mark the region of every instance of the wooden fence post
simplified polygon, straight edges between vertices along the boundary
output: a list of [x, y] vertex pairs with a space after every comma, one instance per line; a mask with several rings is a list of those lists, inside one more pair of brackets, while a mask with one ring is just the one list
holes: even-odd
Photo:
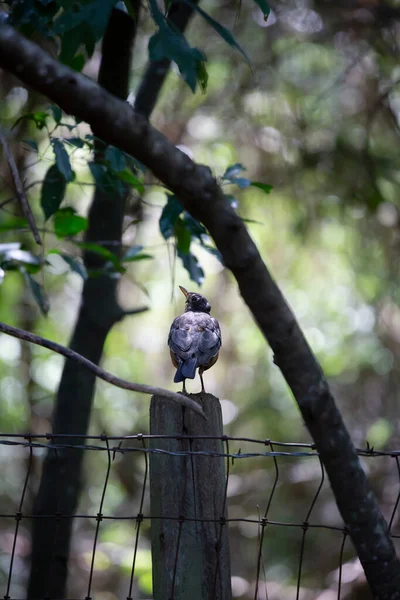
[[[166, 454], [162, 453], [150, 453], [150, 481], [152, 560], [153, 566], [153, 600], [232, 600], [228, 534], [228, 526], [224, 522], [226, 515], [226, 487], [225, 460], [223, 456]], [[169, 439], [151, 439], [151, 447], [163, 451], [181, 453], [192, 452], [223, 453], [225, 448], [221, 439], [190, 439], [190, 436], [215, 436], [220, 438], [223, 434], [221, 408], [218, 399], [210, 394], [202, 393], [189, 396], [201, 405], [207, 420], [163, 397], [152, 397], [150, 411], [150, 434], [175, 436]]]

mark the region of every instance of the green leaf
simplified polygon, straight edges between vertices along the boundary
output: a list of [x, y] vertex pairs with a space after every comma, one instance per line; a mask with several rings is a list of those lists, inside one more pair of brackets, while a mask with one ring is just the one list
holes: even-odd
[[149, 2], [151, 10], [151, 15], [153, 18], [156, 24], [159, 28], [167, 27], [167, 26], [165, 18], [158, 5], [157, 0], [149, 0]]
[[70, 207], [65, 207], [67, 208], [60, 209], [55, 213], [54, 220], [54, 230], [57, 237], [62, 238], [75, 235], [87, 229], [88, 223], [88, 219], [75, 214], [75, 210]]
[[175, 224], [174, 231], [176, 238], [176, 243], [178, 252], [184, 255], [188, 255], [190, 250], [191, 240], [192, 236], [190, 230], [186, 226], [182, 218], [178, 218]]
[[271, 10], [269, 4], [264, 0], [254, 0], [255, 2], [261, 10], [263, 14], [265, 22], [267, 20]]
[[15, 230], [24, 229], [28, 227], [28, 223], [26, 219], [22, 217], [12, 217], [10, 220], [0, 224], [0, 232], [10, 231]]
[[56, 212], [60, 206], [64, 198], [66, 189], [66, 181], [64, 177], [60, 172], [56, 164], [54, 164], [48, 169], [42, 186], [41, 195], [41, 206], [46, 220]]
[[0, 265], [5, 270], [13, 270], [18, 269], [22, 264], [29, 272], [35, 272], [39, 271], [42, 263], [41, 258], [32, 254], [31, 252], [21, 249], [21, 245], [19, 242], [0, 244]]
[[105, 160], [109, 163], [111, 169], [116, 172], [121, 172], [125, 170], [126, 164], [126, 160], [125, 155], [122, 151], [117, 148], [113, 146], [108, 146], [105, 151], [104, 156]]
[[90, 162], [89, 164], [88, 162], [89, 169], [94, 180], [97, 185], [102, 186], [104, 185], [105, 178], [107, 173], [107, 168], [103, 165], [94, 162]]
[[76, 245], [82, 249], [88, 251], [95, 253], [110, 261], [113, 265], [118, 266], [120, 263], [119, 258], [112, 252], [106, 248], [95, 243], [91, 242], [75, 242]]
[[273, 188], [273, 186], [259, 182], [251, 182], [251, 186], [258, 188], [265, 192], [266, 194], [270, 194], [270, 193]]
[[40, 130], [44, 128], [46, 125], [46, 119], [50, 116], [46, 113], [42, 111], [38, 111], [36, 112], [31, 114], [30, 117], [35, 123], [36, 127]]
[[153, 259], [154, 257], [151, 255], [144, 253], [140, 254], [137, 254], [136, 256], [129, 258], [124, 258], [123, 257], [122, 262], [132, 262], [136, 261]]
[[[124, 193], [124, 187], [122, 181], [121, 173], [115, 173], [111, 171], [104, 165], [92, 162], [93, 163], [89, 163], [89, 168], [95, 182], [99, 189], [106, 193], [118, 193], [121, 197]], [[131, 173], [132, 178], [134, 177]]]
[[[82, 3], [75, 3], [67, 4], [67, 8], [56, 21], [54, 28], [55, 33], [62, 35], [71, 30], [83, 24], [87, 25], [93, 38], [93, 42], [97, 42], [104, 35], [111, 11], [117, 0], [93, 0], [90, 2]], [[91, 42], [92, 41], [84, 38], [83, 43]]]
[[[7, 263], [28, 265], [35, 266], [40, 266], [41, 262], [40, 258], [27, 251], [17, 248], [13, 249], [10, 249], [2, 254], [1, 258], [2, 266], [7, 269]], [[0, 251], [1, 254], [1, 248]]]
[[187, 271], [190, 277], [190, 279], [200, 285], [204, 282], [204, 272], [197, 259], [192, 253], [187, 254], [181, 253], [178, 249], [178, 255], [181, 260], [184, 267]]
[[202, 240], [202, 236], [207, 235], [207, 231], [205, 227], [198, 221], [194, 218], [185, 210], [183, 217], [184, 223], [188, 230], [190, 231], [191, 235], [199, 239], [200, 243]]
[[250, 180], [246, 178], [236, 177], [237, 178], [232, 178], [231, 181], [232, 183], [237, 185], [239, 188], [243, 189], [248, 187], [252, 185], [251, 181]]
[[217, 248], [208, 244], [202, 243], [202, 248], [203, 248], [212, 255], [223, 265], [224, 265], [224, 262], [221, 254]]
[[204, 61], [198, 61], [196, 65], [196, 74], [198, 83], [203, 94], [206, 92], [208, 83], [208, 74]]
[[[150, 39], [148, 47], [149, 51], [149, 56], [151, 61], [160, 61], [167, 59], [176, 63], [183, 78], [194, 93], [196, 90], [198, 75], [199, 63], [206, 61], [206, 57], [199, 49], [190, 47], [186, 39], [180, 31], [172, 29], [165, 23]], [[204, 74], [200, 68], [200, 75], [204, 84]]]
[[39, 3], [32, 0], [26, 0], [22, 2], [7, 2], [2, 4], [8, 4], [12, 10], [8, 14], [10, 24], [21, 28], [23, 34], [29, 37], [35, 34], [39, 34], [44, 38], [49, 37], [49, 33], [54, 15], [58, 12], [59, 7], [57, 2], [43, 1]]
[[60, 255], [63, 259], [69, 266], [71, 270], [81, 276], [83, 280], [87, 280], [88, 276], [85, 266], [81, 260], [77, 258], [64, 253], [60, 253]]
[[125, 154], [126, 159], [128, 165], [132, 171], [142, 171], [140, 172], [145, 173], [147, 172], [147, 168], [139, 161], [133, 157], [126, 153]]
[[38, 111], [34, 113], [29, 113], [25, 115], [23, 115], [19, 118], [17, 120], [12, 127], [12, 129], [16, 127], [19, 122], [25, 119], [30, 120], [32, 120], [35, 124], [37, 129], [41, 130], [42, 129], [46, 126], [46, 119], [50, 116], [49, 114], [42, 111]]
[[72, 137], [70, 138], [65, 138], [64, 141], [65, 142], [77, 148], [83, 148], [85, 144], [84, 140], [78, 137]]
[[49, 308], [48, 301], [42, 288], [40, 284], [28, 273], [24, 267], [21, 267], [20, 270], [24, 277], [26, 282], [30, 289], [43, 315], [47, 315]]
[[143, 183], [139, 178], [135, 176], [129, 168], [126, 168], [121, 171], [116, 173], [116, 176], [123, 181], [127, 183], [134, 188], [141, 194], [145, 193], [145, 189]]
[[251, 66], [251, 61], [246, 53], [238, 43], [230, 31], [220, 24], [204, 11], [201, 7], [190, 0], [182, 0], [187, 4], [192, 7], [192, 9], [197, 11], [214, 29], [229, 45], [240, 52], [245, 59], [247, 63]]
[[261, 225], [265, 225], [264, 224], [263, 222], [251, 219], [243, 218], [241, 216], [241, 220], [246, 223]]
[[61, 120], [62, 116], [62, 112], [60, 108], [56, 105], [51, 105], [50, 104], [49, 109], [52, 113], [54, 119], [57, 124], [59, 124]]
[[74, 129], [75, 129], [78, 123], [73, 125], [65, 122], [60, 122], [59, 125], [60, 126], [67, 128], [70, 132]]
[[122, 260], [128, 260], [132, 259], [138, 255], [141, 251], [143, 248], [143, 246], [141, 245], [137, 245], [128, 249], [125, 253]]
[[222, 179], [226, 179], [231, 180], [232, 178], [237, 176], [240, 172], [248, 170], [240, 163], [235, 163], [235, 164], [228, 167], [222, 177]]
[[37, 142], [33, 140], [23, 140], [23, 143], [27, 144], [34, 152], [38, 153], [39, 150]]
[[68, 65], [69, 67], [78, 72], [81, 72], [85, 64], [85, 58], [83, 54], [79, 54], [70, 59]]
[[71, 166], [69, 156], [62, 142], [58, 139], [53, 139], [52, 142], [54, 152], [56, 159], [56, 163], [59, 170], [62, 174], [67, 182], [71, 182], [74, 177], [74, 173]]
[[61, 37], [61, 49], [59, 59], [62, 63], [71, 67], [75, 56], [80, 46], [83, 45], [83, 41], [87, 35], [91, 35], [87, 25], [83, 24], [79, 24], [79, 25], [65, 32]]
[[238, 174], [243, 171], [246, 171], [246, 168], [240, 163], [236, 163], [236, 164], [229, 166], [226, 170], [222, 177], [222, 180], [228, 181], [233, 184], [237, 185], [240, 188], [245, 188], [251, 186], [251, 181], [247, 178], [241, 177], [237, 177]]
[[177, 199], [175, 195], [170, 195], [169, 193], [167, 203], [164, 207], [161, 215], [159, 221], [159, 225], [160, 231], [162, 235], [166, 240], [170, 238], [174, 234], [174, 230], [175, 224], [179, 216], [183, 211], [183, 207]]

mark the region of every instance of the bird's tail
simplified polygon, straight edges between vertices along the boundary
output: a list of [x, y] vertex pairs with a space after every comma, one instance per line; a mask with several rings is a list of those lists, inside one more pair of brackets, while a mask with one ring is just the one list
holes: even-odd
[[174, 377], [174, 382], [176, 383], [181, 382], [188, 378], [193, 380], [195, 377], [197, 365], [197, 358], [193, 357], [186, 360], [180, 362], [177, 369], [176, 373]]

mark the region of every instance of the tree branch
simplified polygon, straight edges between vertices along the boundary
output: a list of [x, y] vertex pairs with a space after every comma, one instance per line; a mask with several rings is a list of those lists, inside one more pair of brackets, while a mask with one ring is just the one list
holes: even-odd
[[130, 106], [107, 93], [92, 81], [60, 64], [8, 26], [0, 26], [0, 65], [56, 102], [66, 111], [89, 123], [97, 136], [131, 154], [152, 170], [155, 175], [177, 195], [187, 210], [207, 227], [223, 257], [225, 265], [233, 272], [243, 297], [274, 352], [275, 359], [294, 395], [328, 474], [340, 512], [352, 539], [374, 595], [379, 600], [400, 599], [400, 567], [388, 529], [321, 369], [284, 297], [268, 271], [243, 222], [227, 202], [209, 168], [196, 164], [153, 128], [144, 117], [134, 112]]
[[[16, 163], [3, 130], [0, 125], [0, 142], [3, 148], [3, 151], [8, 163], [11, 174], [13, 179], [15, 190], [23, 212], [27, 220], [35, 241], [38, 245], [42, 244], [39, 232], [34, 219], [33, 214], [26, 196], [24, 187], [20, 177]], [[4, 206], [5, 202], [1, 204]]]
[[137, 383], [127, 381], [116, 376], [101, 368], [83, 356], [71, 349], [21, 329], [0, 322], [0, 332], [4, 333], [11, 336], [49, 349], [63, 356], [80, 364], [93, 373], [99, 378], [117, 387], [128, 390], [146, 394], [163, 396], [181, 405], [186, 407], [203, 416], [203, 412], [197, 403], [184, 395], [166, 390], [158, 387]]

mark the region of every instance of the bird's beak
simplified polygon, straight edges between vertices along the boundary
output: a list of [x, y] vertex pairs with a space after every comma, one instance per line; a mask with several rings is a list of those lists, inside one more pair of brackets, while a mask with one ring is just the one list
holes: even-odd
[[181, 291], [184, 295], [186, 297], [187, 297], [189, 292], [182, 286], [179, 286], [179, 287]]

